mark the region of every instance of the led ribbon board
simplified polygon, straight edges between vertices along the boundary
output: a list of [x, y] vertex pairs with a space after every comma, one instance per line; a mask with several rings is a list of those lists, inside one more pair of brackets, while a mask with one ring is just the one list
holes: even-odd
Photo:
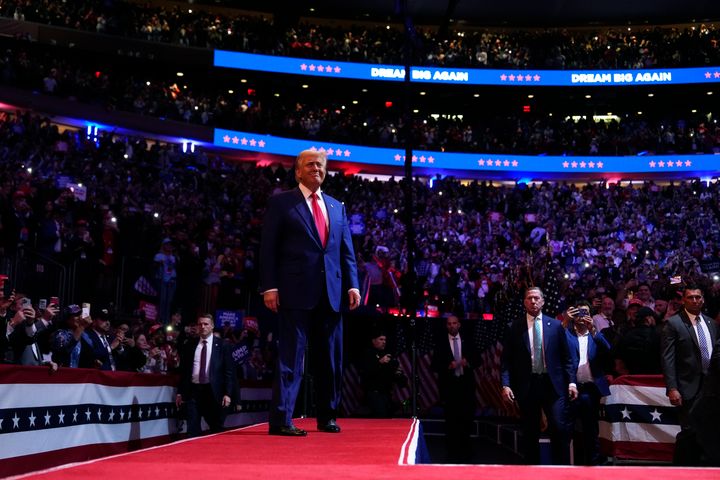
[[[540, 156], [437, 152], [414, 150], [412, 161], [413, 165], [438, 170], [462, 170], [469, 171], [502, 172], [510, 177], [535, 173], [585, 174], [622, 173], [670, 173], [674, 175], [692, 174], [696, 175], [701, 172], [716, 172], [720, 167], [720, 156], [711, 154], [695, 155], [629, 156]], [[361, 164], [403, 166], [405, 161], [404, 150], [399, 149], [371, 147], [319, 141], [294, 139], [221, 129], [214, 129], [214, 145], [227, 148], [295, 157], [301, 150], [312, 149], [325, 151], [329, 160], [349, 162]]]
[[[427, 67], [411, 67], [410, 78], [413, 82], [451, 84], [513, 86], [596, 86], [667, 85], [716, 83], [720, 82], [720, 66], [712, 67], [637, 70], [525, 70], [503, 69], [454, 69]], [[404, 66], [369, 64], [274, 56], [214, 50], [214, 66], [219, 67], [330, 78], [387, 81], [403, 81], [405, 74]]]

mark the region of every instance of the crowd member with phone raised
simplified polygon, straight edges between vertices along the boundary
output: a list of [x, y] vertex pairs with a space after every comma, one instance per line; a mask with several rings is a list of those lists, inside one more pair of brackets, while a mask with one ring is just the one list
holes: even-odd
[[581, 455], [575, 455], [576, 463], [587, 465], [596, 465], [604, 463], [607, 459], [600, 456], [599, 439], [599, 411], [601, 398], [610, 395], [609, 385], [603, 369], [603, 365], [610, 353], [610, 345], [601, 332], [597, 331], [590, 313], [590, 304], [583, 300], [576, 303], [576, 306], [568, 309], [567, 313], [570, 319], [566, 332], [570, 356], [576, 373], [578, 396], [576, 400], [570, 404], [570, 424], [580, 423], [582, 430], [582, 448]]
[[[50, 353], [50, 346], [49, 337], [56, 328], [54, 321], [58, 312], [58, 307], [55, 303], [49, 305], [45, 302], [40, 301], [37, 309], [33, 308], [32, 300], [20, 294], [15, 303], [16, 307], [13, 322], [15, 327], [9, 337], [10, 344], [13, 352], [13, 360], [16, 364], [33, 366], [46, 365], [50, 367], [51, 371], [56, 371], [58, 367], [57, 363], [52, 361]], [[40, 308], [41, 304], [45, 306]]]

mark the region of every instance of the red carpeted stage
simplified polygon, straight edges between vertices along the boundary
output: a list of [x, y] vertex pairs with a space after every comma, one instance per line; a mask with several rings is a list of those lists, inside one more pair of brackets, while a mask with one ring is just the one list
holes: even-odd
[[419, 465], [426, 455], [419, 422], [407, 419], [380, 420], [366, 419], [341, 419], [342, 433], [338, 435], [316, 432], [314, 419], [297, 420], [297, 425], [308, 430], [308, 437], [292, 438], [267, 435], [267, 424], [261, 424], [213, 435], [53, 469], [17, 477], [66, 480], [91, 479], [115, 480], [132, 478], [157, 480], [193, 478], [297, 480], [323, 478], [362, 479], [476, 479], [480, 477], [496, 480], [546, 479], [559, 480], [567, 479], [628, 480], [654, 478], [672, 478], [676, 480], [715, 480], [720, 478], [720, 469], [659, 467], [544, 467], [485, 465]]

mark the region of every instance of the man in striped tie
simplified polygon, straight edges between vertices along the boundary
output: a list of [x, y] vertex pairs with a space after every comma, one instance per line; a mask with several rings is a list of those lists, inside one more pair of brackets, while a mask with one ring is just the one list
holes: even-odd
[[681, 429], [676, 438], [674, 463], [678, 465], [699, 465], [701, 460], [694, 430], [691, 426], [689, 413], [700, 392], [704, 380], [707, 375], [714, 346], [718, 336], [716, 324], [703, 314], [704, 296], [699, 286], [687, 284], [683, 290], [682, 302], [683, 307], [679, 312], [668, 319], [664, 326], [661, 337], [662, 366], [667, 389], [667, 395], [670, 403], [678, 408]]

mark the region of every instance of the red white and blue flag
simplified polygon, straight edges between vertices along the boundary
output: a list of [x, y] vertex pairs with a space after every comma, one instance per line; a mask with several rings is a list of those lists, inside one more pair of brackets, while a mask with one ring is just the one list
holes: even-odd
[[663, 377], [659, 375], [635, 375], [616, 378], [610, 385], [611, 395], [605, 398], [600, 420], [600, 440], [603, 453], [618, 458], [639, 460], [672, 461], [675, 438], [680, 429], [676, 407], [671, 405], [667, 397]]

